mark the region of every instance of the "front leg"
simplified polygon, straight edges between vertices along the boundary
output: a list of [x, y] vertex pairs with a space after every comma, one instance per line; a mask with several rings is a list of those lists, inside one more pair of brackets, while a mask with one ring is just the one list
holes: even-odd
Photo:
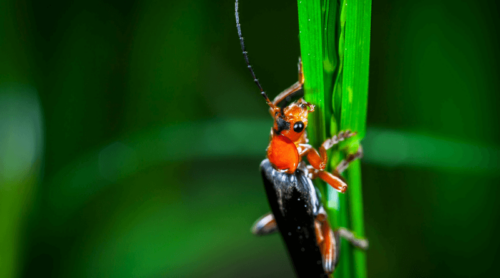
[[327, 154], [327, 150], [342, 141], [356, 135], [356, 132], [352, 132], [348, 130], [347, 131], [343, 131], [336, 135], [326, 140], [322, 144], [319, 149], [319, 153], [313, 149], [308, 151], [307, 158], [310, 164], [316, 169], [323, 171], [325, 168], [328, 159]]
[[298, 144], [297, 149], [299, 156], [301, 157], [307, 154], [312, 150], [314, 150], [314, 148], [309, 144]]
[[[298, 81], [275, 97], [273, 101], [272, 100], [273, 105], [277, 107], [281, 101], [285, 100], [288, 97], [294, 93], [302, 89], [304, 82], [304, 77], [302, 67], [302, 62], [300, 58], [299, 57], [298, 69], [299, 73], [298, 74]], [[271, 109], [270, 110], [271, 116], [273, 116], [274, 118], [275, 111]]]

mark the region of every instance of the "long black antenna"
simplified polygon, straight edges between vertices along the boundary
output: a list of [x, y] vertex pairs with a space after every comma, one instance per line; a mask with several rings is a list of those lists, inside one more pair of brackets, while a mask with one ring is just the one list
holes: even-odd
[[242, 36], [241, 28], [239, 19], [238, 4], [238, 0], [236, 0], [235, 3], [235, 10], [236, 24], [240, 41], [240, 43], [242, 50], [247, 66], [250, 71], [254, 81], [259, 88], [261, 92], [261, 95], [265, 98], [268, 105], [272, 104], [268, 97], [264, 91], [255, 74], [251, 65], [250, 65], [248, 56], [244, 43], [244, 39]]

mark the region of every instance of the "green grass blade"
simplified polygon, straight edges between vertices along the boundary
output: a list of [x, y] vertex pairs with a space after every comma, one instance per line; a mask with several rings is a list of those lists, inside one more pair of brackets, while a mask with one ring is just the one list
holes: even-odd
[[[351, 164], [348, 173], [349, 192], [347, 193], [347, 197], [349, 205], [351, 229], [358, 237], [364, 237], [363, 209], [363, 205], [361, 181], [361, 172], [360, 161], [358, 160]], [[354, 248], [352, 248], [352, 254], [354, 262], [353, 273], [352, 277], [367, 277], [366, 268], [366, 255], [365, 251]]]
[[[349, 129], [358, 132], [357, 139], [360, 140], [365, 136], [366, 130], [366, 120], [368, 93], [369, 56], [370, 40], [371, 6], [371, 0], [361, 0], [359, 1], [349, 1], [349, 5], [345, 2], [346, 17], [343, 80], [342, 84], [341, 129], [345, 130]], [[349, 187], [347, 194], [347, 200], [349, 208], [349, 226], [357, 236], [364, 237], [362, 190], [361, 187], [361, 173], [360, 162], [357, 161], [351, 164], [347, 172]], [[355, 249], [351, 251], [353, 258], [352, 273], [351, 277], [362, 278], [367, 276], [366, 271], [366, 261], [365, 252]], [[358, 147], [358, 141], [353, 143], [349, 147], [349, 152], [354, 152]]]
[[[318, 146], [322, 140], [337, 133], [339, 125], [341, 130], [349, 129], [358, 132], [357, 137], [341, 145], [348, 152], [354, 152], [358, 149], [359, 141], [364, 137], [366, 128], [366, 120], [371, 10], [371, 0], [364, 0], [353, 2], [324, 0], [304, 1], [298, 0], [299, 22], [301, 52], [303, 61], [305, 81], [304, 87], [306, 100], [316, 105], [318, 110], [312, 118], [308, 126], [308, 133], [314, 146]], [[357, 235], [363, 236], [363, 217], [360, 164], [356, 161], [347, 172], [350, 189], [347, 195], [339, 194], [327, 186], [321, 185], [325, 206], [328, 212], [332, 227], [344, 226], [354, 230]], [[342, 256], [336, 272], [336, 277], [366, 277], [365, 258], [363, 252], [353, 251], [347, 242], [342, 241]], [[331, 162], [330, 167], [335, 167], [343, 156], [338, 152], [331, 154]]]
[[[304, 89], [305, 99], [310, 102], [316, 105], [316, 111], [309, 116], [308, 135], [310, 142], [313, 146], [318, 146], [328, 137], [332, 136], [331, 131], [332, 128], [327, 128], [327, 124], [334, 129], [338, 125], [333, 117], [333, 110], [331, 105], [334, 76], [338, 66], [338, 59], [336, 47], [337, 41], [335, 34], [337, 23], [337, 16], [338, 6], [336, 1], [304, 1], [298, 0], [299, 23], [301, 54], [305, 79]], [[322, 198], [325, 208], [328, 212], [330, 223], [333, 227], [337, 227], [339, 219], [338, 211], [340, 206], [338, 193], [323, 182], [315, 182], [322, 193]], [[334, 32], [329, 32], [329, 28], [333, 28]], [[328, 28], [323, 28], [323, 24], [326, 24]]]
[[342, 98], [341, 129], [350, 129], [358, 132], [358, 138], [362, 140], [366, 131], [366, 120], [368, 87], [369, 54], [370, 44], [371, 0], [350, 1], [345, 7], [347, 23], [345, 33], [344, 65]]
[[316, 104], [316, 112], [310, 114], [309, 125], [316, 128], [313, 130], [308, 128], [308, 135], [311, 143], [315, 145], [319, 144], [322, 139], [326, 138], [326, 134], [325, 121], [328, 109], [325, 97], [323, 71], [323, 50], [321, 0], [298, 0], [298, 7], [301, 54], [303, 65], [303, 70], [305, 78], [304, 90], [305, 98], [310, 102]]

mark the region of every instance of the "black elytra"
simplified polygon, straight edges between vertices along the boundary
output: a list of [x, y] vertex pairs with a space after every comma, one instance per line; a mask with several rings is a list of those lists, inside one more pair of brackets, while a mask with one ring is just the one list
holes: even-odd
[[314, 224], [316, 217], [323, 209], [317, 192], [313, 184], [311, 179], [307, 177], [306, 170], [303, 166], [298, 168], [296, 172], [292, 174], [288, 174], [274, 169], [267, 158], [261, 163], [260, 167], [268, 200], [279, 230], [294, 266], [297, 276], [301, 278], [312, 277], [328, 278], [323, 266], [321, 253], [317, 244]]

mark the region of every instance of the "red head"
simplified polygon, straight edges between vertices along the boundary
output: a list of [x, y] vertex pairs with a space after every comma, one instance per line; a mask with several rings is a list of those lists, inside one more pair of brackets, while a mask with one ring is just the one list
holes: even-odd
[[288, 138], [293, 142], [299, 141], [303, 135], [308, 122], [308, 113], [314, 111], [314, 105], [308, 103], [301, 98], [298, 101], [291, 104], [280, 111], [275, 113], [274, 120], [274, 124], [273, 131], [274, 135], [282, 135]]
[[291, 104], [284, 109], [275, 111], [273, 132], [273, 136], [267, 151], [267, 157], [276, 169], [285, 170], [289, 173], [294, 173], [300, 161], [296, 143], [305, 142], [304, 134], [308, 121], [308, 113], [314, 111], [314, 105], [308, 103], [301, 99], [298, 101]]

